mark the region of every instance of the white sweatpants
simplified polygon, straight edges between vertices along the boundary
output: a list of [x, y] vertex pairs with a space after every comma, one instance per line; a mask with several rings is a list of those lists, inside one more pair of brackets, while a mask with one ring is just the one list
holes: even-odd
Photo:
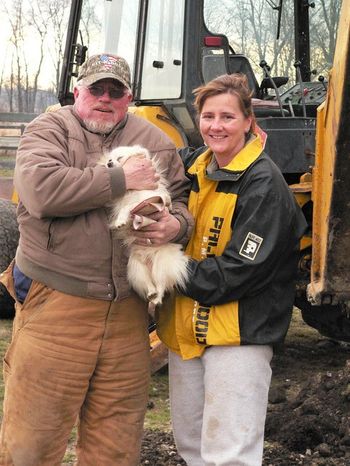
[[214, 346], [207, 349], [201, 357], [184, 361], [175, 353], [169, 351], [169, 370], [171, 414], [174, 436], [179, 453], [189, 466], [261, 466], [262, 462], [265, 423], [271, 374], [270, 362], [273, 354], [271, 346]]

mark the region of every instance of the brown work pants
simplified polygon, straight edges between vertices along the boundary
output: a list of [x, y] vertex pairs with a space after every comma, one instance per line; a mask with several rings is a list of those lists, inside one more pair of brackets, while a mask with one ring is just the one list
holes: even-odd
[[4, 414], [0, 439], [0, 466], [60, 466], [74, 424], [78, 421], [77, 466], [138, 466], [143, 422], [147, 403], [149, 376], [149, 342], [147, 328], [147, 305], [134, 295], [118, 302], [112, 302], [76, 297], [52, 290], [37, 282], [33, 282], [25, 302], [17, 306], [12, 340], [4, 359], [5, 387]]

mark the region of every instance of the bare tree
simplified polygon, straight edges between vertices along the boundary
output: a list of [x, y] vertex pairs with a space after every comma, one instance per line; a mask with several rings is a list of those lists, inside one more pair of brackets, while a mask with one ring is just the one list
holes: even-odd
[[[58, 83], [63, 53], [64, 36], [67, 24], [67, 16], [63, 13], [68, 10], [69, 0], [49, 0], [45, 2], [38, 0], [12, 0], [0, 0], [0, 4], [3, 15], [8, 19], [11, 29], [9, 40], [12, 55], [11, 74], [8, 78], [6, 88], [10, 109], [22, 112], [35, 112], [40, 79], [42, 76], [44, 60], [50, 55], [54, 61], [55, 83], [56, 91]], [[34, 57], [28, 54], [28, 41], [35, 46], [36, 50]], [[48, 47], [48, 33], [54, 46]], [[6, 77], [4, 73], [4, 81]]]
[[23, 16], [22, 14], [23, 0], [14, 0], [11, 9], [4, 1], [2, 4], [3, 9], [9, 21], [11, 29], [10, 43], [12, 44], [13, 52], [11, 63], [11, 72], [10, 85], [7, 90], [9, 97], [10, 110], [13, 108], [14, 96], [14, 92], [16, 87], [16, 94], [18, 111], [23, 111], [23, 100], [22, 77], [22, 62], [23, 64], [22, 56], [23, 34]]
[[[295, 73], [294, 65], [295, 59], [294, 34], [294, 10], [292, 1], [283, 2], [280, 37], [277, 41], [277, 22], [278, 16], [277, 12], [278, 2], [274, 0], [238, 0], [233, 3], [231, 0], [206, 0], [205, 5], [205, 19], [209, 29], [213, 32], [225, 34], [229, 39], [231, 45], [236, 52], [245, 54], [249, 59], [256, 73], [259, 74], [259, 61], [264, 60], [270, 65], [272, 74], [288, 76], [294, 81]], [[321, 71], [327, 70], [331, 67], [334, 53], [336, 36], [341, 0], [316, 0], [315, 4], [316, 8], [309, 11], [310, 15], [311, 52], [312, 66]]]
[[84, 37], [85, 45], [89, 47], [91, 40], [91, 31], [94, 30], [101, 31], [102, 26], [100, 20], [96, 14], [96, 10], [102, 6], [96, 7], [95, 2], [90, 0], [85, 0], [83, 6], [81, 18], [82, 31], [81, 31]]
[[57, 93], [59, 85], [64, 49], [64, 40], [67, 29], [67, 18], [68, 8], [70, 5], [70, 0], [47, 0], [47, 7], [49, 20], [52, 26], [53, 46], [50, 50], [50, 55], [53, 63], [54, 71], [53, 89], [54, 93]]
[[5, 78], [5, 63], [2, 64], [2, 65], [0, 81], [0, 97], [1, 95], [3, 90]]
[[276, 40], [277, 30], [277, 12], [270, 7], [266, 0], [237, 0], [233, 5], [232, 1], [213, 2], [208, 0], [205, 4], [206, 6], [205, 18], [210, 30], [214, 32], [223, 33], [228, 37], [231, 45], [235, 52], [246, 55], [250, 61], [256, 74], [260, 76], [261, 72], [259, 64], [262, 60], [266, 60], [272, 68], [272, 72], [276, 74], [283, 74], [290, 70], [290, 66], [293, 60], [293, 30], [292, 26], [293, 22], [293, 11], [290, 4], [283, 11], [284, 24], [285, 26], [279, 40]]
[[[26, 30], [29, 24], [27, 20], [27, 12], [24, 8], [24, 4], [23, 0], [14, 0], [10, 5], [6, 2], [2, 1], [2, 8], [8, 19], [11, 29], [10, 43], [12, 44], [13, 59], [11, 65], [11, 73], [10, 86], [8, 87], [9, 101], [11, 112], [14, 107], [14, 102], [16, 99], [17, 105], [18, 112], [29, 111], [33, 111], [32, 98], [31, 94], [33, 90], [28, 63], [25, 51], [25, 42]], [[38, 69], [34, 77], [34, 88], [37, 87], [37, 77], [40, 72], [41, 60]]]
[[310, 13], [311, 21], [311, 37], [312, 59], [312, 65], [320, 72], [324, 72], [330, 69], [332, 65], [336, 42], [337, 29], [341, 5], [341, 0], [319, 0], [316, 4], [316, 8]]
[[11, 61], [11, 69], [10, 76], [5, 84], [5, 88], [8, 98], [9, 107], [9, 111], [12, 112], [14, 111], [14, 75], [13, 71], [14, 65], [14, 56]]
[[[28, 22], [28, 26], [31, 27], [38, 37], [38, 61], [32, 78], [32, 82], [30, 83], [28, 78], [26, 83], [27, 107], [27, 112], [34, 112], [37, 93], [38, 91], [38, 81], [41, 73], [44, 56], [44, 46], [48, 31], [49, 26], [45, 4], [45, 3], [37, 1], [38, 2], [32, 2], [29, 8]], [[29, 73], [27, 69], [26, 76], [28, 77]]]

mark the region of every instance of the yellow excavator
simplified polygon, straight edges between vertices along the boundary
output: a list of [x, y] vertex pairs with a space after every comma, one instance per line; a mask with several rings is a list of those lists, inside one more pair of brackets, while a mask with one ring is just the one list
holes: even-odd
[[[203, 145], [196, 122], [193, 106], [193, 89], [220, 74], [238, 72], [246, 74], [253, 94], [254, 110], [258, 125], [267, 134], [266, 151], [279, 167], [303, 211], [310, 227], [301, 241], [299, 268], [295, 306], [301, 310], [304, 321], [329, 338], [350, 342], [350, 182], [350, 12], [350, 0], [332, 2], [337, 20], [336, 39], [331, 70], [322, 70], [329, 77], [316, 76], [310, 62], [321, 54], [309, 33], [316, 28], [310, 21], [310, 9], [320, 10], [325, 1], [295, 0], [291, 2], [264, 0], [253, 2], [246, 0], [103, 0], [95, 10], [95, 22], [89, 24], [86, 18], [88, 0], [72, 0], [62, 72], [58, 97], [61, 105], [73, 103], [72, 91], [79, 68], [88, 55], [102, 51], [122, 55], [129, 61], [132, 70], [134, 102], [130, 110], [154, 123], [171, 137], [178, 148], [188, 146], [196, 148]], [[274, 18], [275, 36], [264, 48], [254, 47], [246, 36], [251, 32], [247, 22], [254, 8], [259, 8], [260, 17]], [[164, 364], [165, 356], [155, 335], [151, 332], [151, 344], [155, 354], [159, 349], [159, 357], [154, 358], [154, 370]], [[286, 61], [286, 49], [292, 59], [292, 71], [289, 75], [275, 76], [283, 68], [278, 64]], [[237, 49], [237, 44], [244, 44], [245, 54]]]

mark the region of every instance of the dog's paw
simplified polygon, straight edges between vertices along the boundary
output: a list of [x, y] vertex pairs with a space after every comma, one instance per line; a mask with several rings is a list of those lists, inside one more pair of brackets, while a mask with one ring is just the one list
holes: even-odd
[[170, 209], [172, 208], [172, 204], [170, 195], [168, 193], [164, 198], [164, 202], [167, 208], [168, 207]]
[[152, 302], [152, 304], [154, 300], [157, 299], [158, 295], [159, 294], [155, 291], [153, 292], [149, 292], [147, 293], [147, 297], [148, 301]]
[[154, 305], [155, 307], [161, 305], [162, 303], [162, 297], [159, 293], [155, 292], [153, 293], [148, 293], [147, 298], [150, 304]]
[[148, 293], [147, 298], [150, 303], [155, 306], [158, 306], [162, 304], [162, 297], [159, 293], [155, 292], [153, 293]]

